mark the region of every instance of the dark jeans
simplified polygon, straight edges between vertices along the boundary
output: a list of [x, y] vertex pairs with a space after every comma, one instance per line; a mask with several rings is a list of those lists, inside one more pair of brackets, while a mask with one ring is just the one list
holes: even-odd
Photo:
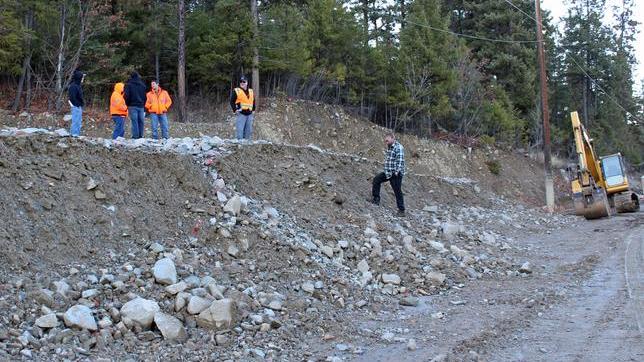
[[145, 112], [142, 107], [129, 107], [128, 112], [131, 120], [132, 138], [134, 139], [143, 138], [144, 134], [144, 128]]
[[380, 203], [380, 193], [381, 183], [389, 181], [394, 192], [396, 199], [397, 206], [399, 211], [405, 211], [403, 195], [401, 188], [403, 175], [393, 176], [387, 180], [385, 173], [381, 172], [375, 176], [373, 180], [372, 193], [372, 199], [374, 203]]
[[112, 139], [116, 139], [118, 137], [124, 137], [124, 125], [125, 117], [123, 116], [118, 116], [112, 115], [112, 119], [114, 123], [114, 130], [112, 135]]

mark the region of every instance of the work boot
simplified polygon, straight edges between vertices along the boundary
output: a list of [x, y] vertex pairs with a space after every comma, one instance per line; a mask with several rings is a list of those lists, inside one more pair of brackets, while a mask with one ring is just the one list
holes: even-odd
[[406, 215], [405, 211], [403, 210], [398, 210], [396, 216], [399, 217], [405, 217]]

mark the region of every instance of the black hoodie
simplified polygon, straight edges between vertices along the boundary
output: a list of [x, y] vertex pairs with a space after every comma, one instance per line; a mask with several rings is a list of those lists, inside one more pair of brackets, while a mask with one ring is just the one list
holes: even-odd
[[69, 100], [73, 106], [78, 107], [83, 107], [84, 105], [83, 94], [81, 86], [81, 81], [83, 77], [83, 73], [77, 69], [73, 74], [71, 83], [68, 90], [68, 94]]
[[125, 86], [124, 95], [125, 102], [128, 107], [138, 107], [143, 108], [145, 104], [146, 100], [146, 86], [141, 79], [137, 72], [133, 72], [130, 78]]

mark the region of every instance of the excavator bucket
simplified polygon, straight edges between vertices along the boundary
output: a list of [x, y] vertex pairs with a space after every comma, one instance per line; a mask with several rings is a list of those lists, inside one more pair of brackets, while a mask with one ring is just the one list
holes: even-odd
[[594, 190], [591, 194], [585, 196], [581, 193], [573, 195], [573, 202], [575, 209], [575, 215], [582, 215], [587, 219], [595, 219], [605, 217], [610, 214], [610, 209], [607, 196], [604, 190], [599, 188]]

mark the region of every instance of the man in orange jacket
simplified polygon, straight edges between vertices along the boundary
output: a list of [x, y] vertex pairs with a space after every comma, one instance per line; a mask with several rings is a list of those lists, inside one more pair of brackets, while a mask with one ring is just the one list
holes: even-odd
[[114, 85], [114, 89], [110, 101], [110, 113], [115, 125], [114, 130], [112, 135], [112, 139], [116, 139], [118, 137], [124, 137], [124, 122], [126, 117], [128, 113], [123, 94], [124, 92], [124, 83], [119, 82]]
[[168, 123], [167, 112], [172, 103], [171, 99], [167, 91], [162, 89], [157, 82], [153, 81], [151, 83], [151, 89], [147, 94], [145, 107], [151, 117], [152, 125], [152, 134], [154, 139], [158, 139], [158, 130], [159, 122], [161, 125], [162, 138], [167, 139], [168, 137]]

